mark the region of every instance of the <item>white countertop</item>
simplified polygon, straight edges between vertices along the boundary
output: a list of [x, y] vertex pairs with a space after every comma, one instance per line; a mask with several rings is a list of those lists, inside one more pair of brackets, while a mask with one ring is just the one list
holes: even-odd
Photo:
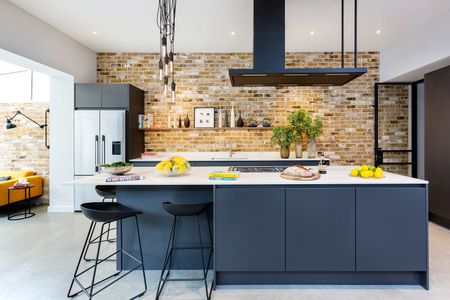
[[370, 178], [351, 177], [349, 174], [353, 167], [349, 166], [332, 166], [327, 168], [328, 172], [315, 181], [294, 181], [281, 178], [279, 173], [242, 173], [239, 179], [234, 181], [208, 180], [208, 174], [212, 171], [223, 171], [228, 169], [228, 167], [193, 167], [189, 173], [178, 177], [166, 177], [158, 173], [154, 168], [146, 167], [135, 167], [129, 174], [143, 175], [145, 179], [137, 181], [122, 182], [106, 183], [106, 178], [110, 175], [106, 174], [102, 174], [66, 182], [67, 185], [126, 185], [131, 186], [182, 185], [280, 185], [356, 185], [389, 184], [429, 184], [426, 181], [405, 176], [385, 172], [385, 177], [380, 179]]
[[244, 160], [253, 161], [274, 161], [278, 160], [282, 161], [289, 160], [319, 160], [319, 157], [311, 159], [305, 158], [296, 158], [293, 151], [288, 159], [282, 159], [279, 152], [234, 152], [230, 159], [230, 152], [158, 152], [155, 156], [151, 156], [143, 158], [139, 158], [131, 159], [130, 162], [158, 162], [165, 159], [168, 159], [175, 155], [178, 155], [183, 157], [189, 161], [240, 161]]

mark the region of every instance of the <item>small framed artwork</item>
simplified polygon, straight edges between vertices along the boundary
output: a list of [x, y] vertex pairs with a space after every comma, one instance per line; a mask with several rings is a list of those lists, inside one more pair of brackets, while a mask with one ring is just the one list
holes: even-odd
[[194, 108], [194, 127], [199, 128], [214, 128], [214, 111], [215, 111], [214, 107], [198, 107]]

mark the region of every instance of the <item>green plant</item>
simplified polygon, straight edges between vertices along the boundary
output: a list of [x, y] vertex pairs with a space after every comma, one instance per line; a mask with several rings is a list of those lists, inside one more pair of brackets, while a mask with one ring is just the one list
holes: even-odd
[[323, 123], [321, 119], [317, 116], [313, 118], [309, 117], [306, 123], [305, 124], [305, 132], [308, 138], [310, 139], [314, 139], [318, 137], [322, 131], [323, 127]]
[[310, 120], [310, 117], [306, 110], [302, 109], [300, 109], [290, 113], [288, 117], [288, 121], [292, 127], [295, 131], [296, 139], [301, 139], [301, 136], [304, 131], [305, 133], [305, 126], [308, 121], [309, 118]]
[[271, 141], [273, 145], [278, 145], [282, 147], [288, 147], [292, 144], [295, 139], [295, 134], [293, 128], [289, 126], [277, 126], [272, 129], [272, 134]]

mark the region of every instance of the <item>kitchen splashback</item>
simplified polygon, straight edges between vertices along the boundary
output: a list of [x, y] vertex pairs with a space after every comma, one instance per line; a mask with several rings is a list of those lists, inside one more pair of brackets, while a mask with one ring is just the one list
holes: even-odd
[[[263, 118], [269, 118], [273, 125], [285, 124], [288, 113], [299, 108], [303, 108], [322, 117], [325, 124], [323, 133], [319, 138], [317, 150], [324, 151], [334, 164], [349, 164], [373, 161], [373, 102], [374, 84], [379, 78], [379, 52], [362, 52], [358, 55], [360, 66], [368, 68], [368, 73], [342, 87], [260, 87], [256, 89], [249, 87], [232, 87], [229, 80], [228, 68], [252, 68], [252, 55], [248, 53], [181, 53], [176, 55], [177, 101], [173, 103], [161, 95], [161, 82], [157, 80], [158, 70], [157, 65], [159, 57], [157, 53], [97, 53], [97, 80], [101, 83], [131, 83], [146, 91], [146, 113], [152, 113], [156, 125], [167, 127], [167, 116], [169, 110], [173, 113], [181, 113], [184, 119], [186, 112], [193, 121], [193, 107], [226, 107], [230, 109], [233, 104], [236, 111], [241, 111], [246, 125], [251, 118], [261, 123]], [[277, 151], [270, 143], [271, 130], [196, 130], [182, 131], [146, 131], [146, 150], [151, 151], [227, 151], [231, 145], [236, 151]], [[286, 53], [286, 67], [340, 67], [340, 52], [315, 52], [313, 53]], [[389, 124], [389, 130], [385, 130], [385, 138], [391, 138], [394, 143], [405, 142], [397, 137], [404, 134], [405, 127], [400, 124]], [[403, 109], [402, 98], [396, 98], [391, 107]], [[349, 66], [353, 61], [353, 55], [349, 52], [344, 59]]]

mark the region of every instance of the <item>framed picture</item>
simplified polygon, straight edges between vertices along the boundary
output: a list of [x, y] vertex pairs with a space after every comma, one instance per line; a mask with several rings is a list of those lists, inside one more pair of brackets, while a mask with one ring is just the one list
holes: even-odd
[[198, 107], [194, 108], [194, 127], [199, 128], [214, 128], [214, 111], [215, 111], [214, 107]]

